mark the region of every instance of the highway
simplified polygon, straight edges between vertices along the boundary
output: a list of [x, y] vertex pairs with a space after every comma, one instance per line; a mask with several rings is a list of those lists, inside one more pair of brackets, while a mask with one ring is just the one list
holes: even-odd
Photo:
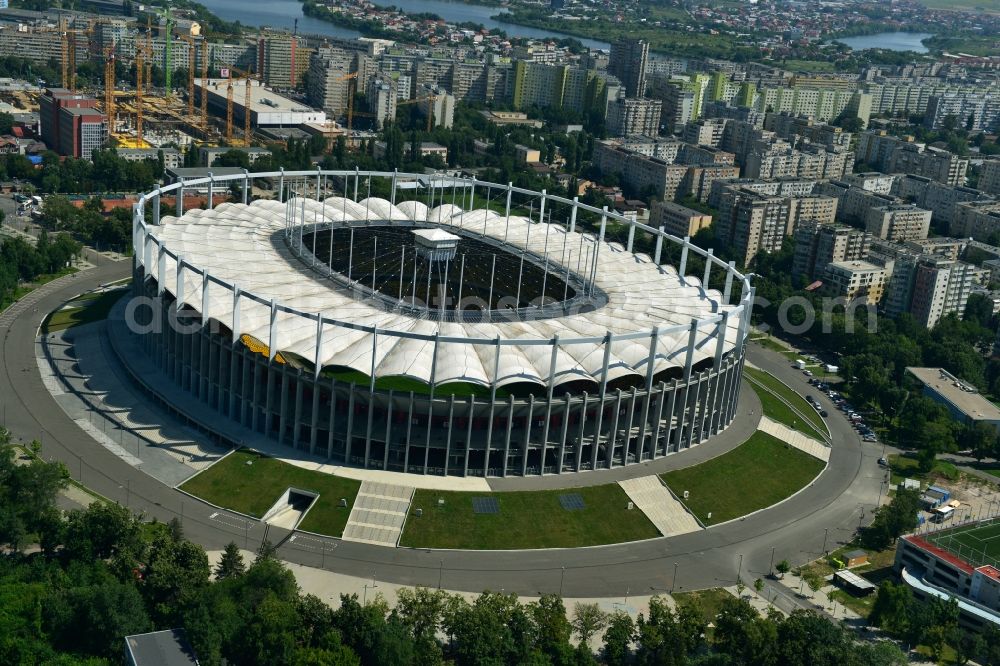
[[[868, 520], [879, 496], [882, 473], [876, 464], [881, 445], [863, 445], [841, 413], [826, 403], [834, 446], [829, 467], [813, 484], [783, 503], [724, 525], [672, 538], [601, 547], [523, 551], [439, 551], [387, 548], [300, 535], [289, 541], [289, 532], [271, 526], [266, 538], [280, 544], [279, 555], [288, 561], [401, 584], [433, 586], [475, 592], [491, 589], [530, 595], [561, 590], [566, 597], [616, 597], [732, 585], [739, 574], [746, 582], [768, 574], [771, 560], [787, 559], [794, 565], [808, 561], [850, 539], [863, 517]], [[40, 439], [43, 457], [64, 462], [75, 478], [102, 495], [162, 521], [181, 516], [186, 536], [207, 549], [220, 549], [230, 540], [254, 550], [265, 536], [264, 527], [195, 500], [150, 478], [90, 438], [65, 414], [42, 384], [35, 358], [36, 333], [45, 314], [79, 293], [130, 274], [129, 262], [104, 261], [95, 268], [41, 287], [0, 316], [2, 367], [0, 374], [0, 406], [6, 426], [21, 440]], [[748, 359], [796, 388], [806, 387], [805, 378], [781, 356], [752, 345]], [[796, 603], [793, 596], [780, 605]]]

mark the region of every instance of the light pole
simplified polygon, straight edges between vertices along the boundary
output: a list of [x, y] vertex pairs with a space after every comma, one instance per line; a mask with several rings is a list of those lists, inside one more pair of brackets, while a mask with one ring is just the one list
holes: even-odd
[[827, 541], [829, 528], [825, 528], [824, 531], [824, 538], [823, 547], [822, 549], [824, 553], [827, 553]]
[[769, 570], [769, 576], [773, 577], [774, 573], [774, 561], [773, 563], [776, 548], [772, 546], [771, 555]]
[[560, 598], [562, 597], [563, 593], [563, 587], [565, 572], [565, 566], [561, 566], [561, 573], [559, 590], [559, 594]]
[[442, 589], [443, 567], [443, 560], [439, 560], [439, 571], [438, 590]]
[[739, 561], [736, 581], [739, 583], [741, 582], [742, 568], [743, 555], [741, 552], [739, 555]]
[[673, 594], [674, 592], [676, 581], [677, 572], [678, 566], [678, 562], [674, 562], [674, 567], [672, 580], [671, 585], [670, 593]]

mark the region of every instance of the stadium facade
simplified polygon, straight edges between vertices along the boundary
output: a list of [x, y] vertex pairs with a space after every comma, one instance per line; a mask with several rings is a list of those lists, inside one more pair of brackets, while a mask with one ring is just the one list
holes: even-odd
[[[728, 264], [688, 242], [620, 215], [541, 192], [467, 179], [388, 172], [317, 171], [246, 174], [177, 183], [144, 195], [134, 208], [134, 282], [126, 315], [145, 352], [176, 387], [247, 430], [337, 464], [421, 474], [497, 476], [569, 473], [634, 464], [684, 450], [726, 429], [736, 415], [753, 292], [749, 280]], [[183, 203], [185, 191], [208, 190], [206, 208], [167, 215], [160, 205], [168, 197]], [[252, 194], [266, 188], [277, 196], [253, 200]]]

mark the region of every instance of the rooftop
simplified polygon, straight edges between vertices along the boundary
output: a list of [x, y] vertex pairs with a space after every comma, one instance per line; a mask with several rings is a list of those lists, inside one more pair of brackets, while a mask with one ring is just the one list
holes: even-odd
[[[308, 112], [314, 110], [309, 106], [283, 96], [266, 87], [257, 83], [250, 86], [250, 107], [252, 111], [259, 113], [294, 112]], [[246, 80], [232, 80], [234, 106], [242, 107], [245, 101], [246, 91]], [[229, 79], [208, 79], [208, 87], [211, 92], [226, 97]], [[195, 86], [202, 87], [202, 79], [195, 79]]]
[[125, 637], [127, 650], [130, 663], [140, 666], [195, 666], [199, 663], [193, 650], [187, 640], [183, 629], [173, 629]]
[[941, 368], [930, 368], [908, 367], [907, 371], [928, 388], [932, 390], [966, 416], [975, 420], [1000, 421], [1000, 408], [985, 398], [973, 387], [960, 380]]

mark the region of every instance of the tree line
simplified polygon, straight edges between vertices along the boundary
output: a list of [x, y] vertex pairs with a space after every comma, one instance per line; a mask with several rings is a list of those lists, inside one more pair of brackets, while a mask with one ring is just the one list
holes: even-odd
[[266, 541], [249, 563], [235, 544], [228, 545], [213, 570], [204, 549], [185, 538], [180, 522], [146, 522], [119, 505], [101, 501], [84, 508], [61, 513], [54, 500], [69, 478], [65, 466], [43, 462], [37, 455], [19, 465], [7, 431], [0, 431], [0, 543], [6, 547], [0, 556], [0, 663], [84, 665], [119, 663], [125, 635], [182, 627], [203, 665], [224, 663], [358, 666], [394, 664], [517, 665], [657, 664], [890, 665], [906, 663], [902, 653], [892, 645], [858, 642], [848, 631], [811, 612], [799, 611], [786, 618], [773, 613], [761, 617], [744, 599], [726, 598], [717, 609], [686, 601], [674, 608], [663, 598], [653, 597], [647, 611], [634, 620], [624, 612], [606, 614], [593, 604], [577, 604], [569, 615], [562, 599], [553, 594], [525, 604], [512, 594], [486, 592], [471, 600], [441, 590], [401, 589], [394, 607], [381, 598], [359, 600], [356, 595], [340, 595], [338, 608], [301, 589]]
[[[44, 275], [55, 274], [67, 268], [72, 259], [81, 252], [82, 246], [66, 234], [58, 234], [53, 237], [43, 232], [34, 244], [19, 237], [3, 238], [0, 242], [0, 309], [7, 307], [16, 297], [21, 284], [33, 281]], [[4, 216], [0, 211], [0, 223]]]

